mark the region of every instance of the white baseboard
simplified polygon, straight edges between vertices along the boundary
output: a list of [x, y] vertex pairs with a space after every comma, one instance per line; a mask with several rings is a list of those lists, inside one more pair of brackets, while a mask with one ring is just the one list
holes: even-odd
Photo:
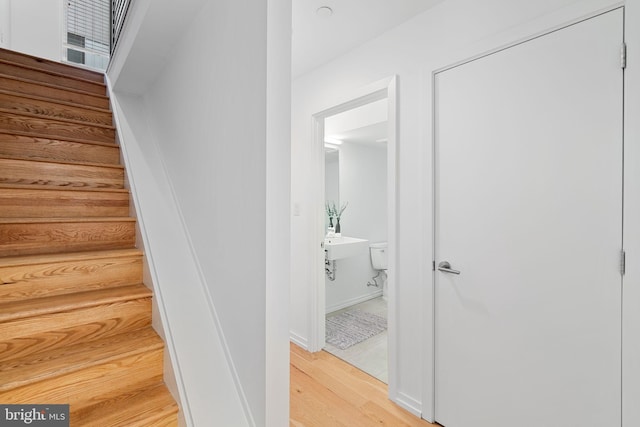
[[382, 289], [371, 294], [368, 294], [346, 300], [334, 305], [326, 307], [325, 313], [328, 314], [344, 308], [376, 298], [382, 296], [383, 292]]
[[420, 402], [405, 394], [401, 392], [399, 392], [396, 398], [397, 399], [393, 399], [394, 402], [414, 415], [421, 418], [422, 412], [422, 406]]
[[290, 341], [302, 348], [308, 351], [309, 348], [308, 343], [308, 339], [304, 338], [292, 331], [290, 331]]

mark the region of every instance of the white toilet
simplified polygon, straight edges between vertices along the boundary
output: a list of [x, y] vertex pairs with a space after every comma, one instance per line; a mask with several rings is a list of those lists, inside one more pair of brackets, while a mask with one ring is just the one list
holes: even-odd
[[379, 273], [367, 285], [378, 286], [381, 281], [383, 293], [383, 299], [387, 300], [387, 270], [388, 266], [387, 247], [387, 242], [370, 243], [370, 252], [372, 267]]

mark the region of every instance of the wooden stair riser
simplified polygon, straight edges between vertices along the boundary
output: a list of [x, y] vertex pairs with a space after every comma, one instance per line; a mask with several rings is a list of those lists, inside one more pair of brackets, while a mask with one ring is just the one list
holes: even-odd
[[44, 297], [4, 303], [0, 303], [0, 324], [27, 318], [33, 318], [50, 314], [58, 313], [111, 304], [123, 301], [148, 298], [152, 296], [150, 289], [142, 284], [136, 284], [117, 287], [96, 289], [89, 292], [79, 292], [68, 294], [56, 295]]
[[26, 318], [0, 324], [0, 362], [80, 343], [93, 341], [151, 326], [151, 298], [145, 298], [102, 305], [76, 310], [40, 316], [36, 318]]
[[18, 114], [23, 114], [39, 116], [54, 119], [67, 120], [71, 120], [93, 124], [106, 125], [110, 126], [113, 124], [112, 113], [106, 110], [98, 110], [90, 109], [80, 106], [63, 104], [56, 102], [33, 98], [18, 94], [13, 94], [0, 91], [0, 109]]
[[11, 256], [65, 252], [74, 252], [86, 250], [119, 249], [132, 248], [135, 244], [135, 222], [131, 220], [124, 220], [104, 221], [97, 220], [91, 222], [87, 221], [79, 222], [40, 222], [12, 223], [0, 222], [0, 256]]
[[65, 187], [88, 188], [122, 189], [124, 185], [124, 169], [120, 167], [96, 165], [85, 165], [39, 161], [34, 161], [19, 159], [0, 158], [0, 184], [21, 185], [35, 187]]
[[91, 367], [108, 364], [119, 359], [151, 352], [165, 347], [162, 340], [152, 328], [144, 328], [127, 333], [75, 345], [71, 345], [0, 362], [0, 393], [52, 379], [71, 372], [77, 372]]
[[70, 404], [72, 410], [77, 406], [87, 406], [135, 390], [151, 386], [163, 380], [163, 349], [152, 351], [121, 358], [109, 362], [34, 383], [0, 393], [0, 401], [4, 404], [14, 404], [30, 402], [45, 402], [49, 404]]
[[114, 144], [92, 144], [51, 139], [22, 135], [4, 133], [0, 132], [0, 156], [57, 161], [72, 162], [101, 163], [105, 164], [116, 165], [120, 163], [120, 150], [118, 146]]
[[0, 74], [23, 78], [37, 82], [52, 84], [58, 86], [77, 90], [99, 95], [106, 95], [106, 86], [102, 83], [94, 83], [89, 81], [76, 79], [58, 74], [45, 72], [36, 69], [23, 66], [19, 64], [8, 61], [0, 60]]
[[25, 263], [0, 265], [0, 300], [4, 303], [21, 300], [35, 298], [123, 286], [142, 282], [142, 256], [133, 254], [126, 256], [115, 256], [102, 258], [57, 260], [38, 262], [41, 257], [30, 257], [35, 258], [33, 264]]
[[17, 93], [47, 98], [53, 100], [68, 102], [95, 108], [106, 109], [110, 108], [109, 100], [107, 97], [80, 91], [58, 87], [39, 82], [35, 82], [10, 76], [0, 75], [0, 89]]
[[114, 216], [121, 217], [129, 215], [129, 196], [128, 192], [103, 191], [54, 190], [44, 189], [12, 188], [8, 189], [0, 187], [0, 206], [2, 206], [0, 217], [9, 218], [38, 218], [55, 217], [59, 218], [86, 217], [101, 217]]
[[76, 77], [80, 79], [92, 81], [100, 83], [104, 83], [104, 77], [103, 73], [84, 69], [74, 66], [54, 61], [44, 59], [5, 49], [0, 49], [0, 56], [3, 60], [10, 61], [17, 64], [21, 64], [28, 67], [38, 69], [47, 72], [59, 73], [64, 75]]
[[5, 132], [16, 132], [42, 138], [47, 138], [65, 140], [70, 140], [92, 141], [104, 143], [115, 143], [115, 131], [113, 127], [108, 127], [55, 120], [41, 117], [33, 117], [0, 111], [0, 128]]

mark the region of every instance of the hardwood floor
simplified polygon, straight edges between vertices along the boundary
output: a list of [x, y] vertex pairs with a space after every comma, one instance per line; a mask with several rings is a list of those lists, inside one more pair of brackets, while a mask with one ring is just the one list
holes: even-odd
[[387, 385], [326, 352], [310, 353], [291, 343], [290, 350], [291, 379], [290, 386], [290, 427], [347, 427], [388, 426], [399, 427], [404, 426], [414, 427], [438, 426], [419, 419], [387, 399]]

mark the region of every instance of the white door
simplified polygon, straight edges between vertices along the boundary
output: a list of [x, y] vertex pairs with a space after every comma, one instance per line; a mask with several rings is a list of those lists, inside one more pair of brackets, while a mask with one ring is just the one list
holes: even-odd
[[609, 427], [621, 424], [621, 323], [622, 177], [623, 141], [622, 137], [623, 71], [619, 62], [623, 35], [623, 12], [620, 8], [439, 73], [435, 79], [436, 265], [448, 260], [452, 272], [435, 270], [436, 296], [436, 420], [446, 427]]

